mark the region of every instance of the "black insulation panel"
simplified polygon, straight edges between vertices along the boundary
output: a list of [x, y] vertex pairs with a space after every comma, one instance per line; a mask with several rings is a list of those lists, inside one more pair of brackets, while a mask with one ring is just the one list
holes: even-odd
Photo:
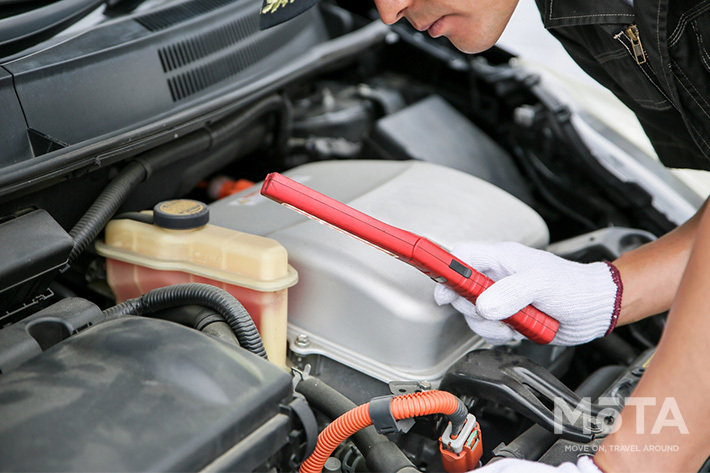
[[373, 146], [386, 157], [392, 159], [415, 159], [439, 164], [471, 174], [495, 185], [528, 203], [533, 201], [528, 189], [513, 160], [506, 151], [440, 96], [432, 95], [378, 121], [370, 139]]

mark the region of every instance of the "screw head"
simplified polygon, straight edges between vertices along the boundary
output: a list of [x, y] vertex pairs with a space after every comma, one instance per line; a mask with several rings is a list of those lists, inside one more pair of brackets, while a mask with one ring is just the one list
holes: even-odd
[[305, 334], [299, 334], [296, 338], [294, 342], [297, 347], [304, 348], [310, 346], [310, 341], [309, 337]]
[[428, 390], [432, 388], [432, 383], [426, 380], [423, 380], [418, 383], [421, 389], [422, 388], [424, 390]]

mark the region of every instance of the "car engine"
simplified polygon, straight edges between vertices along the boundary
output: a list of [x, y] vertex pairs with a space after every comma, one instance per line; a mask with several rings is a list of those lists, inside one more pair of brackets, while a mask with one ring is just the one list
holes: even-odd
[[[385, 27], [364, 2], [324, 2], [294, 20], [270, 30], [259, 31], [259, 3], [246, 0], [110, 2], [66, 30], [1, 43], [0, 76], [0, 238], [4, 256], [0, 262], [0, 469], [10, 471], [448, 471], [466, 471], [501, 458], [522, 458], [556, 465], [596, 451], [649, 362], [664, 326], [664, 313], [617, 329], [611, 335], [577, 347], [542, 345], [525, 340], [494, 347], [472, 332], [456, 309], [433, 302], [434, 280], [390, 255], [260, 195], [265, 175], [276, 171], [387, 223], [421, 235], [447, 249], [462, 241], [517, 242], [581, 262], [610, 260], [669, 231], [690, 216], [703, 200], [657, 164], [649, 164], [622, 137], [563, 101], [503, 48], [468, 56], [401, 23]], [[560, 403], [583, 414], [560, 418]]]

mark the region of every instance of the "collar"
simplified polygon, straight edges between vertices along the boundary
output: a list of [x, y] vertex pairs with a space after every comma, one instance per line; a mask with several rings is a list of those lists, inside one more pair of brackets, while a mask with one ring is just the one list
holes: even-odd
[[569, 26], [612, 24], [630, 24], [635, 20], [634, 7], [621, 0], [536, 0], [541, 11], [544, 25], [547, 29]]

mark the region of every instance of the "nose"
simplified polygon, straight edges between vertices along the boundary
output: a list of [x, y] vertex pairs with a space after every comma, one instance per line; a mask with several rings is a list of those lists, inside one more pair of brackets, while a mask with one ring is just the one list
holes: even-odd
[[395, 23], [403, 17], [406, 9], [412, 2], [412, 0], [375, 0], [375, 3], [382, 21], [386, 24], [390, 25]]

